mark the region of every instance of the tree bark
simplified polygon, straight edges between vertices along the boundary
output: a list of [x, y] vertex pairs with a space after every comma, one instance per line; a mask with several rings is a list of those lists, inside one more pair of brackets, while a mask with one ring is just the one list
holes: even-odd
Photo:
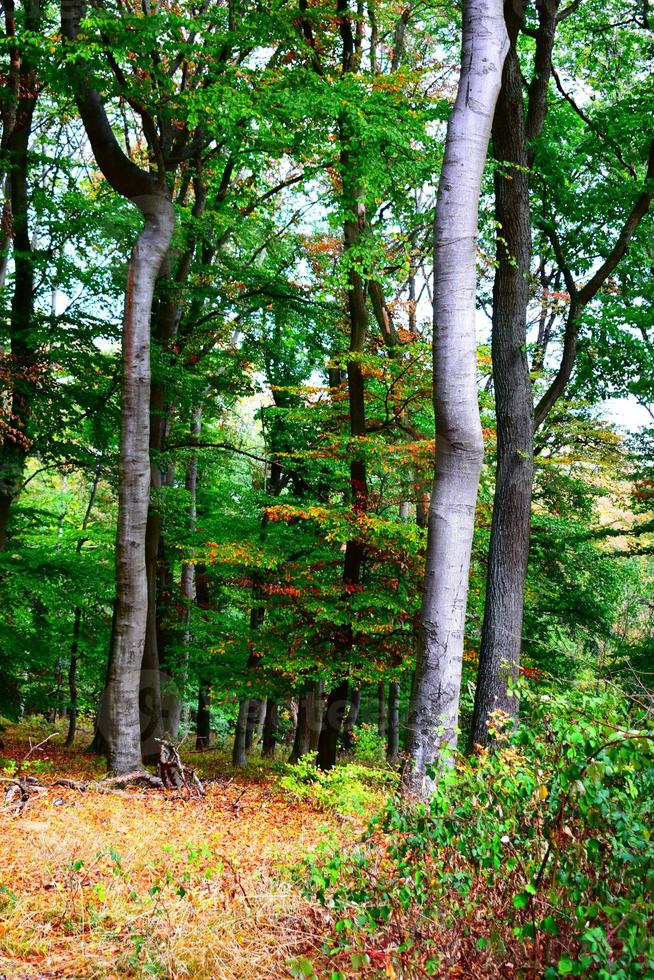
[[210, 686], [205, 680], [201, 680], [198, 687], [198, 703], [196, 725], [196, 750], [200, 751], [209, 748], [210, 742], [210, 702], [209, 698]]
[[388, 708], [387, 756], [388, 762], [395, 763], [399, 755], [399, 701], [400, 691], [399, 684], [392, 681], [389, 685]]
[[246, 748], [246, 735], [249, 704], [249, 700], [245, 699], [239, 703], [239, 710], [236, 723], [232, 754], [232, 765], [239, 768], [243, 768], [247, 765]]
[[262, 757], [273, 759], [275, 755], [275, 751], [277, 740], [278, 706], [272, 698], [268, 698], [266, 704], [266, 710], [264, 723], [262, 747]]
[[387, 723], [385, 697], [385, 686], [383, 680], [378, 683], [377, 703], [378, 701], [378, 724], [377, 722], [378, 733], [381, 738], [386, 738]]
[[409, 714], [408, 757], [402, 774], [403, 794], [427, 798], [434, 788], [433, 770], [448, 764], [456, 742], [468, 580], [478, 484], [483, 456], [483, 442], [477, 396], [475, 319], [477, 226], [480, 186], [507, 43], [506, 29], [500, 0], [468, 0], [464, 6], [461, 69], [455, 104], [448, 124], [444, 158], [439, 184], [435, 218], [434, 319], [434, 400], [436, 419], [436, 471], [430, 506], [426, 576], [422, 612], [422, 635]]
[[295, 730], [292, 751], [288, 761], [292, 764], [310, 752], [310, 730], [308, 722], [308, 685], [300, 696], [298, 700], [297, 720]]
[[322, 725], [324, 682], [321, 680], [310, 682], [307, 693], [307, 720], [309, 728], [309, 752], [317, 752]]
[[327, 770], [333, 768], [337, 755], [338, 738], [340, 733], [347, 705], [348, 681], [343, 681], [333, 689], [329, 694], [323, 715], [321, 728], [318, 743], [317, 764], [320, 769]]
[[[11, 506], [20, 493], [26, 460], [30, 449], [31, 417], [38, 379], [38, 350], [33, 334], [35, 284], [34, 279], [34, 259], [29, 224], [29, 145], [37, 96], [37, 88], [31, 63], [17, 41], [12, 51], [8, 87], [7, 107], [3, 112], [2, 156], [6, 159], [8, 168], [9, 206], [13, 244], [14, 280], [9, 323], [11, 366], [10, 424], [0, 436], [0, 552], [6, 547]], [[28, 31], [38, 31], [41, 18], [40, 3], [36, 0], [25, 0], [25, 26]], [[4, 5], [7, 38], [15, 38], [14, 4], [8, 3]], [[3, 188], [6, 180], [2, 174]]]
[[529, 197], [528, 154], [521, 69], [516, 43], [522, 19], [511, 5], [504, 7], [511, 46], [504, 64], [501, 91], [497, 102], [492, 131], [493, 154], [498, 165], [495, 171], [495, 216], [500, 231], [497, 238], [492, 321], [492, 356], [497, 432], [497, 458], [495, 491], [487, 570], [486, 601], [471, 736], [472, 743], [487, 744], [489, 715], [499, 709], [513, 722], [518, 720], [518, 698], [512, 687], [518, 676], [522, 640], [523, 594], [528, 560], [533, 469], [533, 400], [526, 344], [531, 248], [531, 221]]
[[361, 698], [361, 691], [357, 688], [351, 692], [351, 698], [350, 707], [344, 722], [343, 735], [344, 746], [347, 752], [353, 748], [354, 743], [353, 734], [360, 710]]
[[149, 427], [150, 361], [149, 356], [150, 318], [155, 282], [172, 237], [174, 214], [170, 201], [164, 196], [152, 196], [138, 203], [145, 217], [145, 226], [133, 249], [127, 286], [123, 332], [123, 358], [118, 525], [116, 549], [116, 623], [108, 689], [108, 765], [119, 774], [137, 769], [141, 763], [139, 698], [139, 689], [145, 639], [148, 605], [145, 538], [150, 484]]

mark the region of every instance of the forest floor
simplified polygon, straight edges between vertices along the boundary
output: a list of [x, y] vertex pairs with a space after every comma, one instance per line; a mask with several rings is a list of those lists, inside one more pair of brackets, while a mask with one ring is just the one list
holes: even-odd
[[[103, 760], [83, 752], [83, 746], [65, 750], [62, 735], [31, 756], [31, 772], [50, 789], [31, 799], [20, 815], [0, 812], [0, 979], [130, 977], [211, 978], [216, 980], [289, 977], [292, 958], [316, 954], [322, 944], [320, 911], [304, 899], [292, 873], [306, 855], [329, 838], [343, 846], [356, 839], [361, 827], [358, 821], [319, 811], [308, 801], [296, 801], [280, 788], [274, 769], [257, 768], [253, 774], [231, 773], [224, 756], [214, 750], [192, 757], [206, 783], [206, 798], [188, 800], [173, 792], [137, 789], [102, 794], [92, 783], [103, 775]], [[1, 765], [22, 761], [29, 750], [28, 727], [4, 732]], [[51, 784], [60, 777], [91, 782], [86, 792]], [[33, 742], [45, 736], [36, 725]]]

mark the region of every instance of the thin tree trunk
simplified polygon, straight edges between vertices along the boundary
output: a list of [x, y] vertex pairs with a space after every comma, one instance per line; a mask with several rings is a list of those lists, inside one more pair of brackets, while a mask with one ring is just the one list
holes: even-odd
[[467, 0], [464, 6], [461, 69], [456, 100], [449, 120], [436, 207], [434, 246], [434, 400], [436, 419], [436, 471], [430, 507], [426, 574], [422, 614], [422, 635], [409, 714], [408, 757], [402, 776], [403, 793], [427, 798], [435, 786], [428, 768], [446, 765], [456, 743], [467, 591], [477, 492], [483, 454], [483, 442], [477, 396], [475, 323], [477, 223], [480, 186], [507, 43], [501, 0]]
[[277, 704], [272, 698], [268, 698], [266, 704], [266, 710], [264, 722], [262, 748], [262, 757], [273, 759], [275, 755], [275, 751], [277, 739], [278, 708]]
[[323, 706], [324, 680], [310, 682], [307, 694], [307, 721], [309, 728], [309, 752], [317, 752], [319, 740], [322, 726]]
[[196, 750], [200, 751], [209, 748], [210, 742], [210, 698], [209, 700], [210, 686], [206, 681], [201, 680], [198, 687], [198, 704], [196, 726]]
[[397, 761], [399, 754], [399, 701], [400, 691], [399, 684], [392, 681], [389, 685], [388, 708], [387, 760], [393, 764]]
[[385, 686], [383, 680], [378, 683], [377, 701], [378, 703], [378, 720], [377, 727], [380, 738], [385, 738], [387, 726], [385, 696]]
[[[162, 695], [162, 713], [165, 729], [174, 740], [178, 737], [183, 700], [183, 694], [188, 666], [189, 647], [191, 640], [191, 624], [192, 610], [196, 599], [195, 566], [194, 562], [184, 562], [182, 566], [180, 587], [184, 610], [183, 616], [182, 657], [175, 676], [167, 678], [167, 685]], [[185, 488], [189, 496], [187, 515], [188, 530], [190, 534], [195, 534], [197, 515], [197, 497], [198, 459], [197, 452], [193, 452], [186, 463]], [[202, 406], [197, 406], [191, 424], [191, 441], [196, 442], [200, 440], [202, 424]]]
[[[82, 606], [76, 606], [74, 616], [73, 633], [68, 674], [69, 700], [69, 724], [65, 743], [68, 747], [73, 744], [76, 732], [78, 705], [77, 672], [79, 638], [82, 619]], [[88, 502], [81, 527], [83, 533], [87, 528], [96, 498], [100, 475], [99, 465], [94, 477]], [[84, 543], [84, 537], [79, 537], [76, 547], [76, 554], [80, 553]]]

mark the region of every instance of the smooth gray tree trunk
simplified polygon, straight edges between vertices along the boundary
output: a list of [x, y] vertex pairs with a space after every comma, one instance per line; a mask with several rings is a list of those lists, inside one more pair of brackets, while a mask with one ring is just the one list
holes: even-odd
[[144, 215], [145, 225], [133, 249], [128, 274], [123, 331], [123, 356], [118, 524], [116, 546], [116, 614], [107, 690], [107, 732], [109, 768], [119, 773], [131, 771], [141, 765], [139, 701], [139, 685], [145, 638], [148, 603], [145, 538], [150, 482], [149, 436], [150, 356], [150, 319], [155, 282], [170, 243], [174, 226], [174, 211], [166, 195], [152, 195], [135, 201]]
[[435, 478], [430, 505], [427, 559], [421, 623], [421, 637], [408, 722], [407, 757], [402, 779], [404, 795], [427, 798], [434, 789], [434, 771], [446, 764], [456, 744], [468, 579], [478, 485], [483, 457], [483, 443], [477, 394], [475, 320], [477, 227], [480, 186], [508, 42], [501, 0], [468, 0], [464, 6], [461, 69], [455, 104], [449, 120], [436, 207], [434, 245], [434, 400], [436, 419], [436, 453]]

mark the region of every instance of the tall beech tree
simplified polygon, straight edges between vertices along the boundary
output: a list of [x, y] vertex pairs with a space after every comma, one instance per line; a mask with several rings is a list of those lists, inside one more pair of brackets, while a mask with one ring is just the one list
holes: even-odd
[[435, 479], [430, 504], [426, 571], [421, 625], [422, 633], [410, 706], [402, 784], [406, 796], [428, 797], [434, 784], [433, 766], [443, 766], [446, 752], [456, 745], [468, 581], [477, 492], [483, 457], [483, 443], [477, 394], [475, 317], [476, 303], [476, 257], [479, 195], [495, 106], [501, 86], [501, 72], [509, 44], [500, 0], [468, 0], [464, 6], [460, 75], [455, 102], [448, 123], [443, 162], [438, 187], [434, 233], [433, 340], [436, 435]]
[[530, 275], [532, 228], [529, 194], [529, 169], [534, 163], [535, 141], [541, 133], [546, 114], [552, 52], [557, 22], [557, 2], [539, 4], [532, 73], [526, 101], [523, 92], [523, 76], [517, 44], [525, 22], [526, 4], [506, 3], [504, 9], [510, 47], [504, 63], [501, 88], [492, 126], [492, 151], [497, 165], [494, 176], [496, 221], [498, 227], [492, 313], [492, 359], [497, 432], [497, 458], [495, 491], [488, 560], [486, 599], [471, 739], [476, 743], [486, 743], [488, 713], [499, 708], [514, 718], [517, 712], [517, 698], [513, 696], [508, 683], [517, 676], [522, 641], [523, 597], [528, 558], [533, 476], [533, 398], [527, 347], [527, 314], [530, 297]]
[[[118, 518], [116, 545], [116, 606], [106, 692], [106, 734], [109, 767], [119, 773], [131, 771], [141, 765], [139, 687], [147, 621], [148, 599], [145, 540], [150, 484], [149, 434], [150, 428], [150, 321], [156, 281], [171, 241], [174, 228], [174, 212], [166, 176], [165, 162], [159, 153], [154, 172], [138, 167], [121, 148], [111, 126], [106, 109], [86, 69], [74, 57], [83, 10], [81, 3], [64, 0], [61, 7], [62, 32], [70, 47], [67, 65], [76, 103], [98, 166], [113, 189], [136, 205], [145, 222], [131, 253], [126, 290], [122, 342], [121, 421]], [[154, 123], [144, 110], [146, 126]]]
[[[654, 144], [650, 144], [643, 185], [606, 253], [594, 264], [586, 257], [581, 261], [593, 271], [586, 283], [578, 285], [555, 223], [548, 216], [538, 219], [541, 233], [550, 245], [554, 274], [563, 280], [569, 297], [560, 359], [550, 383], [535, 404], [527, 356], [527, 320], [532, 231], [529, 195], [530, 171], [538, 168], [536, 143], [545, 122], [556, 25], [575, 13], [574, 5], [557, 11], [557, 4], [538, 4], [538, 29], [530, 29], [525, 22], [525, 9], [507, 3], [504, 11], [512, 44], [504, 66], [502, 87], [493, 128], [493, 150], [499, 166], [495, 174], [496, 217], [499, 227], [493, 296], [492, 351], [497, 423], [497, 471], [487, 575], [487, 593], [471, 737], [473, 744], [488, 743], [488, 715], [498, 708], [517, 721], [518, 697], [510, 688], [518, 673], [521, 652], [525, 578], [527, 571], [533, 485], [534, 436], [568, 388], [576, 360], [579, 332], [585, 309], [598, 295], [620, 263], [651, 203], [654, 172]], [[521, 30], [536, 36], [532, 75], [525, 102], [518, 48]], [[547, 343], [540, 330], [533, 366], [542, 368]]]

